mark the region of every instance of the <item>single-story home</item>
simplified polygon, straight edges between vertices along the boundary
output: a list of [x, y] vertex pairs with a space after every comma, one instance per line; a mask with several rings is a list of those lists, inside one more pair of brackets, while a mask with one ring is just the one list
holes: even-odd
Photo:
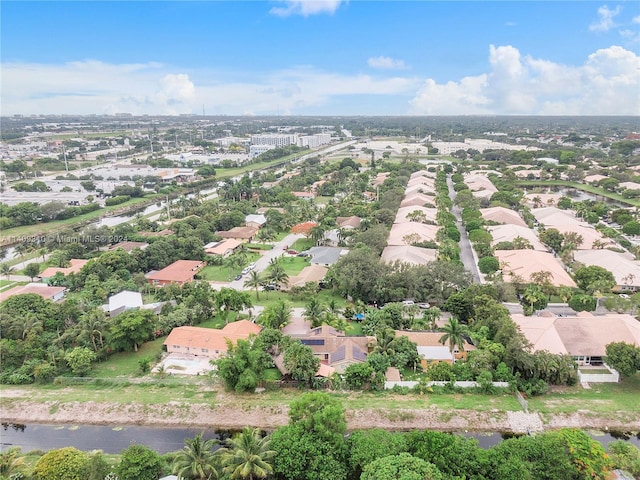
[[325, 278], [328, 271], [327, 267], [320, 265], [311, 265], [302, 269], [302, 271], [297, 275], [289, 278], [289, 288], [296, 286], [302, 286], [309, 282], [320, 282]]
[[15, 295], [32, 294], [36, 294], [47, 300], [51, 300], [55, 302], [61, 301], [64, 297], [66, 287], [58, 286], [50, 286], [40, 283], [27, 283], [29, 284], [17, 286], [5, 291], [0, 292], [0, 302], [4, 301], [9, 298]]
[[636, 261], [634, 256], [629, 253], [621, 253], [606, 249], [599, 249], [595, 250], [578, 250], [573, 252], [575, 261], [586, 266], [599, 266], [606, 269], [612, 273], [616, 282], [616, 286], [612, 290], [617, 292], [636, 291], [640, 289], [640, 262]]
[[249, 226], [244, 226], [240, 227], [234, 227], [226, 231], [216, 231], [215, 235], [223, 238], [224, 239], [234, 239], [244, 243], [251, 242], [253, 238], [256, 234], [258, 232], [258, 228], [253, 227]]
[[513, 283], [517, 280], [526, 283], [532, 282], [531, 274], [544, 271], [550, 273], [550, 281], [552, 285], [557, 287], [564, 286], [576, 288], [576, 284], [569, 274], [565, 270], [559, 260], [550, 253], [527, 249], [522, 250], [501, 250], [495, 251], [495, 256], [499, 261], [503, 276], [505, 282]]
[[464, 350], [460, 351], [456, 346], [452, 354], [449, 348], [449, 342], [440, 343], [440, 339], [443, 337], [444, 333], [440, 332], [414, 331], [395, 330], [396, 337], [405, 336], [412, 342], [416, 343], [422, 367], [426, 368], [429, 364], [443, 362], [451, 364], [454, 358], [457, 360], [466, 357], [468, 351], [477, 349], [465, 339]]
[[294, 225], [291, 229], [291, 233], [298, 234], [309, 235], [312, 228], [316, 227], [318, 224], [315, 222], [307, 221], [309, 222], [305, 222]]
[[626, 314], [608, 313], [604, 315], [594, 315], [588, 312], [580, 312], [575, 316], [558, 316], [548, 311], [542, 311], [539, 316], [527, 316], [520, 314], [512, 314], [511, 317], [532, 346], [534, 351], [540, 351], [545, 350], [555, 354], [568, 354], [575, 358], [578, 364], [585, 365], [601, 365], [606, 353], [606, 345], [613, 342], [624, 342], [640, 347], [640, 322], [630, 315]]
[[436, 260], [438, 255], [438, 251], [434, 249], [429, 249], [407, 245], [389, 245], [382, 251], [381, 260], [384, 263], [391, 263], [398, 261], [414, 265], [425, 265], [430, 262]]
[[[166, 302], [159, 302], [148, 304], [143, 304], [142, 296], [139, 292], [127, 291], [125, 290], [108, 298], [108, 303], [102, 306], [103, 311], [109, 314], [110, 317], [114, 317], [127, 310], [137, 308], [154, 311], [158, 315]], [[176, 303], [173, 300], [172, 303]]]
[[357, 228], [360, 226], [362, 219], [357, 216], [351, 216], [347, 217], [336, 217], [336, 223], [339, 228]]
[[433, 196], [429, 196], [425, 194], [416, 192], [405, 196], [405, 198], [400, 202], [400, 207], [421, 206], [434, 207], [435, 200]]
[[297, 198], [307, 200], [313, 200], [315, 197], [315, 193], [311, 192], [307, 192], [293, 191], [295, 192], [290, 192]]
[[324, 324], [322, 326], [312, 329], [308, 332], [303, 334], [291, 334], [291, 338], [300, 340], [302, 344], [309, 346], [312, 350], [315, 356], [319, 358], [321, 362], [334, 368], [339, 373], [343, 373], [349, 365], [364, 362], [368, 353], [375, 342], [375, 337], [367, 337], [363, 336], [353, 337], [348, 337], [342, 332], [328, 325]]
[[48, 267], [36, 277], [40, 278], [44, 282], [49, 281], [47, 280], [56, 275], [57, 273], [61, 273], [66, 276], [72, 273], [78, 273], [90, 260], [78, 259], [69, 259], [70, 266], [62, 268], [63, 267]]
[[393, 224], [389, 234], [387, 244], [392, 246], [397, 245], [403, 246], [410, 245], [417, 242], [431, 241], [435, 241], [440, 227], [416, 222], [407, 222], [405, 223]]
[[562, 210], [556, 207], [548, 206], [550, 207], [534, 208], [531, 211], [537, 222], [549, 228], [558, 225], [578, 225], [583, 223], [575, 217], [572, 212], [566, 210]]
[[267, 218], [262, 214], [250, 214], [245, 217], [245, 225], [249, 227], [257, 228], [258, 229], [263, 227], [267, 222]]
[[148, 273], [146, 276], [150, 283], [157, 285], [165, 285], [173, 283], [182, 284], [193, 281], [197, 273], [206, 266], [206, 262], [195, 260], [179, 260], [160, 270]]
[[397, 212], [394, 223], [404, 223], [412, 221], [417, 221], [420, 223], [437, 223], [437, 209], [425, 207], [421, 205], [417, 205], [415, 206], [410, 206], [400, 207]]
[[523, 196], [523, 200], [526, 205], [533, 207], [539, 208], [543, 206], [555, 206], [562, 197], [564, 195], [557, 193], [528, 193]]
[[569, 224], [567, 225], [556, 225], [548, 227], [558, 230], [560, 234], [574, 233], [578, 235], [582, 238], [582, 244], [577, 246], [577, 250], [589, 250], [593, 248], [594, 242], [600, 243], [603, 247], [615, 246], [615, 242], [610, 239], [605, 237], [598, 231], [590, 225], [586, 224]]
[[210, 255], [219, 255], [223, 257], [226, 257], [232, 254], [243, 242], [236, 239], [229, 238], [218, 242], [212, 242], [208, 244], [204, 247], [206, 253]]
[[137, 234], [143, 237], [164, 237], [172, 235], [174, 233], [172, 230], [168, 229], [163, 229], [163, 230], [155, 232], [151, 231], [141, 231]]
[[496, 224], [508, 224], [517, 225], [523, 227], [527, 227], [527, 225], [518, 212], [507, 208], [498, 206], [498, 207], [485, 208], [480, 210], [483, 219], [488, 222], [492, 222]]
[[150, 245], [145, 242], [123, 241], [110, 246], [107, 250], [112, 251], [122, 249], [126, 252], [129, 253], [136, 249], [144, 250]]
[[227, 340], [234, 344], [240, 339], [245, 340], [251, 335], [256, 335], [260, 333], [261, 327], [254, 323], [247, 320], [239, 320], [239, 321], [227, 324], [223, 329], [216, 329], [188, 326], [183, 326], [174, 328], [163, 343], [165, 350], [169, 353], [174, 353], [189, 354], [199, 356], [205, 356], [214, 359], [220, 358], [227, 353], [228, 349]]
[[491, 234], [493, 239], [490, 245], [494, 246], [502, 242], [512, 242], [519, 237], [529, 242], [534, 250], [543, 251], [548, 251], [548, 248], [542, 244], [533, 230], [529, 228], [511, 224], [500, 225], [488, 226], [487, 229]]
[[337, 262], [341, 256], [347, 254], [349, 250], [339, 247], [335, 247], [315, 246], [306, 251], [310, 256], [310, 264], [315, 265], [330, 266]]

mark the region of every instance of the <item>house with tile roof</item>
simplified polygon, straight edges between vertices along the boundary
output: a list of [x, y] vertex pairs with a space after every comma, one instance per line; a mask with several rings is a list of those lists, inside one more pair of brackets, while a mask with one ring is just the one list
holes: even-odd
[[177, 260], [177, 261], [158, 271], [154, 271], [147, 274], [146, 277], [152, 285], [167, 285], [173, 283], [182, 284], [193, 281], [199, 271], [206, 266], [206, 262], [195, 260]]
[[485, 208], [480, 210], [482, 217], [485, 221], [497, 224], [509, 224], [523, 227], [527, 227], [527, 225], [522, 218], [516, 211], [503, 207], [498, 206], [498, 207]]
[[16, 286], [6, 291], [0, 292], [0, 303], [15, 295], [34, 294], [38, 295], [44, 299], [58, 302], [64, 298], [66, 287], [58, 286], [50, 286], [40, 283], [27, 283], [29, 284]]
[[47, 268], [37, 276], [40, 279], [44, 282], [48, 281], [52, 277], [56, 275], [57, 273], [61, 273], [66, 276], [72, 273], [78, 273], [90, 260], [78, 259], [72, 259], [68, 261], [70, 265], [69, 267], [49, 267]]
[[430, 249], [408, 245], [389, 245], [382, 251], [381, 260], [384, 263], [392, 263], [396, 261], [404, 262], [413, 265], [425, 265], [430, 262], [436, 260], [438, 255], [438, 251], [434, 249]]
[[557, 287], [564, 286], [577, 288], [576, 284], [569, 274], [565, 270], [559, 260], [550, 253], [527, 249], [523, 250], [499, 250], [495, 252], [495, 256], [499, 261], [504, 281], [510, 283], [517, 280], [526, 283], [532, 282], [531, 274], [544, 271], [550, 273], [550, 280], [551, 284]]
[[215, 235], [220, 237], [224, 239], [234, 239], [244, 243], [251, 242], [252, 240], [259, 230], [260, 229], [250, 226], [241, 226], [237, 227], [234, 227], [226, 231], [216, 231]]
[[580, 312], [575, 316], [558, 316], [548, 311], [542, 311], [539, 316], [527, 316], [520, 314], [510, 314], [513, 320], [530, 343], [534, 351], [540, 351], [545, 350], [555, 354], [566, 354], [572, 356], [579, 365], [601, 365], [606, 354], [606, 345], [613, 342], [624, 342], [640, 347], [640, 322], [628, 314], [607, 313], [603, 315], [594, 315], [588, 312]]
[[640, 290], [640, 264], [631, 253], [621, 253], [606, 249], [597, 249], [595, 250], [578, 250], [573, 252], [574, 260], [580, 264], [588, 266], [592, 265], [601, 267], [611, 272], [616, 282], [616, 286], [612, 290], [615, 292], [626, 292], [630, 291], [634, 292]]
[[224, 356], [228, 351], [228, 342], [235, 344], [239, 339], [246, 340], [249, 336], [259, 334], [262, 328], [258, 325], [247, 320], [241, 320], [227, 324], [223, 329], [217, 329], [188, 326], [175, 327], [163, 342], [164, 349], [169, 353], [177, 353], [208, 357], [214, 359]]

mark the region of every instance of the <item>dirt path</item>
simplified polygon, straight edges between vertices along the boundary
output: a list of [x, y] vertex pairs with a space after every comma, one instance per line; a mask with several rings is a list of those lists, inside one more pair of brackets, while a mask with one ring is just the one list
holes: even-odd
[[[288, 406], [250, 406], [225, 402], [219, 405], [175, 402], [153, 405], [133, 403], [81, 402], [30, 401], [16, 398], [12, 400], [10, 391], [2, 391], [3, 400], [0, 406], [0, 418], [1, 422], [16, 423], [122, 425], [137, 425], [175, 427], [203, 427], [227, 429], [240, 429], [248, 424], [270, 430], [288, 423]], [[538, 415], [516, 412], [457, 410], [449, 411], [432, 406], [424, 409], [346, 409], [348, 429], [380, 428], [394, 430], [426, 429], [446, 431], [482, 431], [523, 433], [566, 426], [588, 429], [601, 429], [640, 430], [640, 419], [634, 422], [608, 417], [595, 417], [591, 414], [550, 415], [543, 419]]]

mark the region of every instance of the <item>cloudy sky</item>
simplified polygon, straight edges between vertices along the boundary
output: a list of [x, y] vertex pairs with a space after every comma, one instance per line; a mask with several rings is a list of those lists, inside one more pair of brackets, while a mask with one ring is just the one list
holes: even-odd
[[100, 1], [38, 2], [3, 0], [1, 20], [1, 114], [97, 114], [123, 112], [146, 114], [204, 113], [211, 115], [453, 115], [482, 114], [581, 115], [640, 115], [640, 3], [634, 0], [608, 3], [585, 1], [366, 1], [362, 0], [226, 1]]

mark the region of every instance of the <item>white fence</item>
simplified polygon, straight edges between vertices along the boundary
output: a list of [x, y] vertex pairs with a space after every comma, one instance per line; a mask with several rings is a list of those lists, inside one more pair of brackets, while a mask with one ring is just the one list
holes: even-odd
[[[416, 381], [385, 381], [385, 389], [391, 389], [395, 386], [413, 388], [420, 383]], [[454, 386], [462, 388], [471, 388], [478, 387], [481, 385], [475, 381], [457, 381], [453, 382]], [[449, 382], [441, 381], [430, 381], [425, 383], [426, 386], [444, 386], [450, 383]], [[505, 388], [509, 387], [509, 382], [492, 382], [493, 386], [499, 388]]]
[[599, 373], [583, 373], [579, 368], [578, 373], [579, 382], [582, 383], [586, 382], [589, 383], [618, 383], [620, 378], [619, 373], [614, 369], [606, 365], [603, 366], [611, 372], [609, 374]]

